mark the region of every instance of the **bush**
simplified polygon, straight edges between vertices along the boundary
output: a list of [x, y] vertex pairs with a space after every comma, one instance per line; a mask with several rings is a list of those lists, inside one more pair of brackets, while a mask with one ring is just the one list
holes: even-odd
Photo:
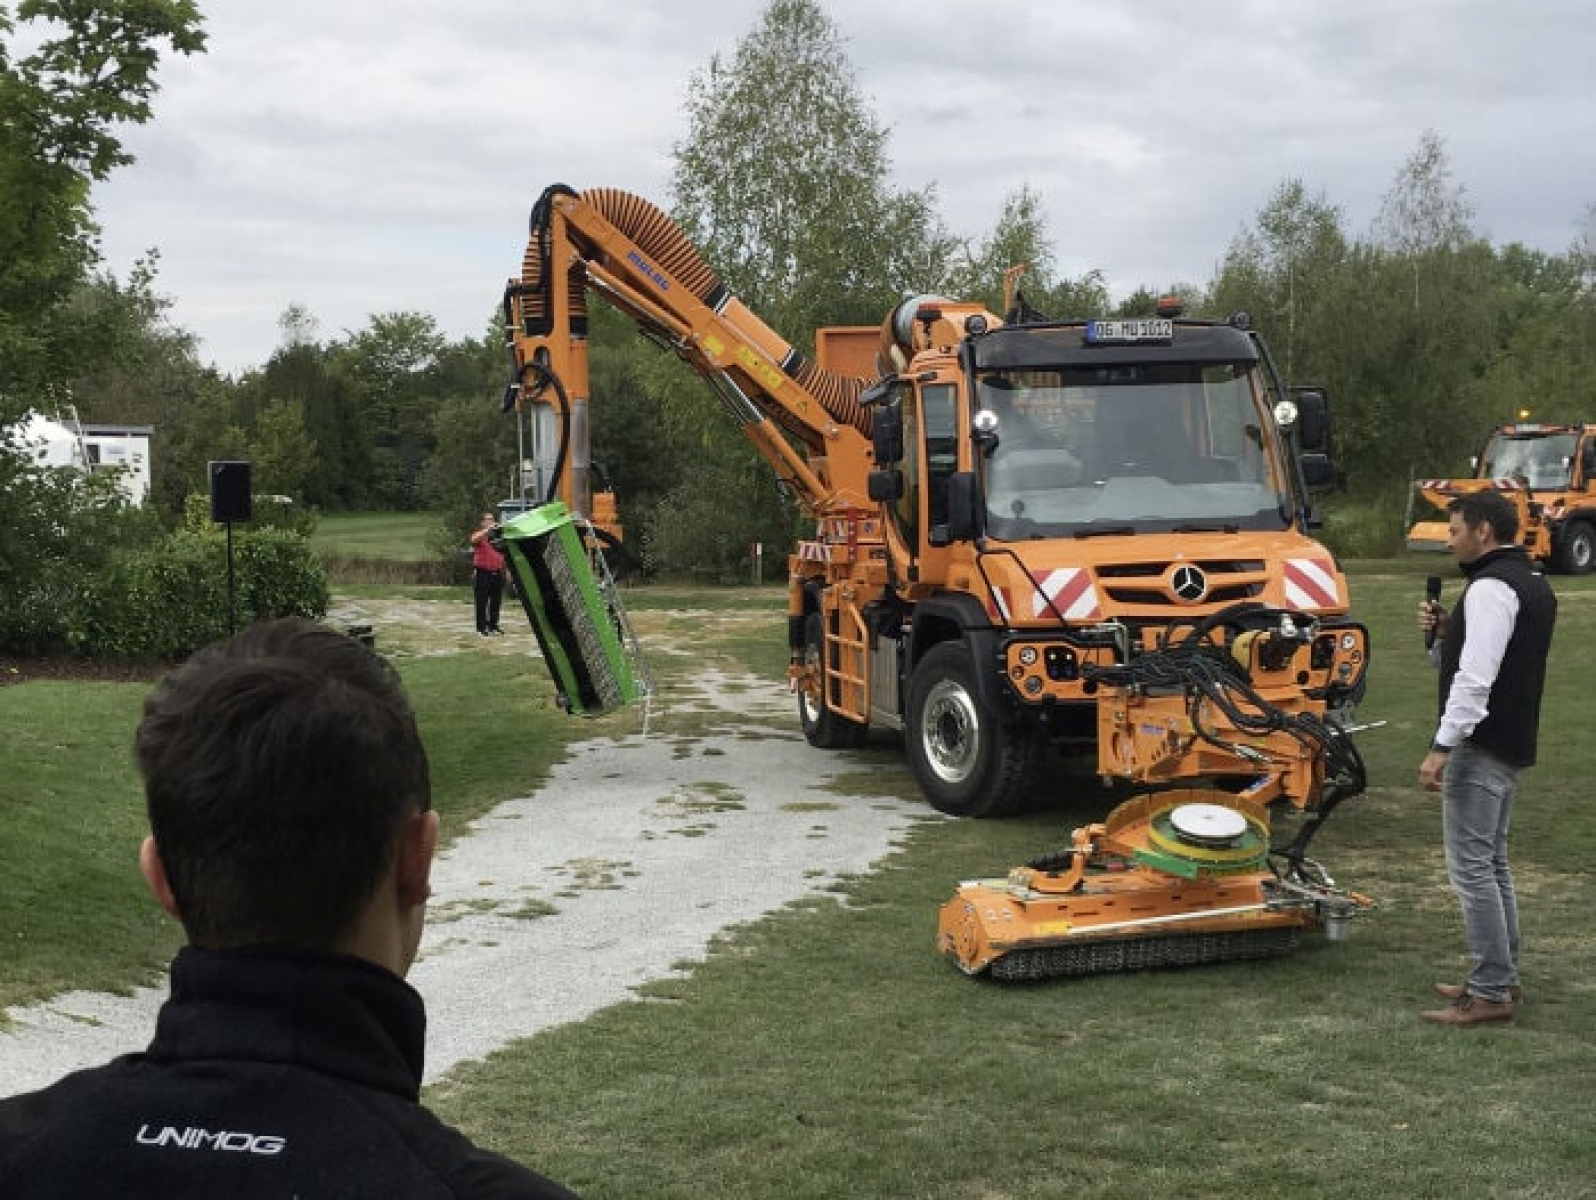
[[319, 618], [325, 614], [329, 599], [327, 580], [320, 561], [305, 537], [279, 528], [252, 531], [242, 540], [235, 538], [235, 571], [237, 575], [237, 592], [243, 621], [285, 616], [303, 616]]
[[773, 487], [767, 470], [759, 477], [711, 466], [705, 466], [693, 480], [670, 490], [644, 519], [642, 563], [647, 571], [667, 577], [689, 577], [720, 583], [740, 583], [748, 580], [751, 542], [765, 543], [768, 561], [783, 565], [798, 528], [812, 528]]
[[164, 659], [182, 656], [259, 618], [294, 615], [318, 618], [326, 614], [328, 589], [319, 561], [304, 538], [278, 529], [234, 533], [233, 596], [229, 604], [226, 540], [220, 536], [180, 531], [151, 546], [136, 548], [121, 555], [85, 589], [84, 603], [73, 630], [73, 647], [84, 656], [131, 659]]
[[1404, 496], [1381, 495], [1361, 498], [1338, 497], [1333, 507], [1328, 507], [1324, 528], [1315, 531], [1316, 536], [1341, 559], [1385, 558], [1400, 553], [1405, 546], [1406, 530], [1404, 524], [1406, 505]]
[[152, 546], [135, 548], [119, 555], [111, 569], [96, 577], [86, 590], [85, 605], [71, 634], [75, 650], [88, 657], [155, 659], [177, 657], [228, 632], [226, 568], [221, 550], [195, 534], [177, 532]]
[[[314, 533], [320, 517], [316, 509], [295, 503], [289, 497], [268, 495], [254, 495], [252, 499], [250, 520], [245, 528], [255, 531], [271, 528], [282, 529], [308, 537]], [[183, 527], [191, 532], [206, 534], [216, 531], [216, 523], [210, 519], [210, 499], [206, 494], [190, 493], [184, 500]]]
[[123, 548], [149, 544], [159, 536], [159, 520], [151, 509], [131, 507], [108, 475], [89, 476], [64, 468], [41, 468], [0, 446], [0, 652], [37, 656], [71, 647], [71, 631], [88, 595], [98, 589], [112, 559]]

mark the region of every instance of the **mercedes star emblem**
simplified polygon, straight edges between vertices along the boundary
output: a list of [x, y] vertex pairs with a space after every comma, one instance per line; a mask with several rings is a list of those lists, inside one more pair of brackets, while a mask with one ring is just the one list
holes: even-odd
[[1171, 572], [1169, 583], [1172, 592], [1180, 601], [1190, 604], [1199, 602], [1206, 594], [1208, 587], [1205, 575], [1199, 568], [1189, 565], [1180, 565]]

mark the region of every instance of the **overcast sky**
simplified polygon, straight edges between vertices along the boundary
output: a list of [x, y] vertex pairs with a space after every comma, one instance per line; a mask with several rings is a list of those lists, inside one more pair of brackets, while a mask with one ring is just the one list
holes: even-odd
[[[1587, 0], [1196, 0], [1182, 2], [1031, 0], [988, 6], [950, 0], [823, 0], [841, 33], [865, 100], [890, 131], [889, 153], [899, 187], [935, 186], [950, 230], [977, 240], [990, 232], [1007, 196], [1028, 184], [1042, 199], [1063, 276], [1101, 269], [1112, 293], [1210, 280], [1232, 237], [1292, 178], [1340, 209], [1349, 235], [1362, 236], [1426, 129], [1439, 133], [1481, 235], [1557, 253], [1569, 249], [1596, 194], [1596, 8]], [[94, 192], [107, 264], [120, 275], [148, 247], [161, 251], [159, 290], [175, 299], [174, 321], [199, 337], [201, 358], [234, 375], [263, 364], [280, 344], [279, 317], [291, 303], [306, 307], [327, 341], [364, 327], [373, 313], [428, 312], [450, 338], [479, 335], [493, 316], [505, 278], [519, 270], [529, 206], [546, 184], [621, 187], [668, 207], [673, 144], [687, 133], [680, 109], [689, 78], [755, 28], [766, 0], [452, 0], [202, 0], [210, 41], [205, 55], [163, 63], [153, 122], [124, 136], [138, 160]]]

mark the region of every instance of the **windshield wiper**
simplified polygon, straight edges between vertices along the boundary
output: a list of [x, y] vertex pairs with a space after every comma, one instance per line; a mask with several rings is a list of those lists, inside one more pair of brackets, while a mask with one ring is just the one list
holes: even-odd
[[1236, 534], [1240, 532], [1240, 524], [1230, 523], [1220, 523], [1210, 524], [1190, 523], [1176, 526], [1171, 531], [1176, 534], [1195, 533], [1213, 533]]
[[1136, 532], [1135, 527], [1130, 525], [1116, 526], [1108, 526], [1093, 526], [1077, 530], [1072, 535], [1078, 539], [1083, 539], [1104, 536], [1133, 536]]

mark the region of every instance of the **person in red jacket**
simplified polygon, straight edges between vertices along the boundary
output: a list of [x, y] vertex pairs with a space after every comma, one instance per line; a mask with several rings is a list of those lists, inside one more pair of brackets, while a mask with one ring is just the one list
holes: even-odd
[[438, 829], [427, 760], [414, 715], [393, 667], [355, 639], [310, 621], [294, 618], [258, 623], [201, 651], [167, 677], [148, 698], [135, 743], [151, 827], [139, 864], [155, 900], [182, 923], [188, 942], [170, 966], [171, 988], [148, 1049], [68, 1076], [40, 1091], [0, 1101], [0, 1200], [96, 1196], [139, 1198], [391, 1197], [519, 1197], [525, 1200], [573, 1200], [566, 1188], [475, 1144], [420, 1105], [426, 1011], [404, 978], [418, 951]]
[[483, 513], [480, 519], [478, 529], [471, 534], [470, 541], [473, 548], [473, 585], [476, 627], [479, 638], [502, 634], [499, 623], [504, 586], [505, 556], [493, 545], [492, 536], [500, 528], [493, 513]]

